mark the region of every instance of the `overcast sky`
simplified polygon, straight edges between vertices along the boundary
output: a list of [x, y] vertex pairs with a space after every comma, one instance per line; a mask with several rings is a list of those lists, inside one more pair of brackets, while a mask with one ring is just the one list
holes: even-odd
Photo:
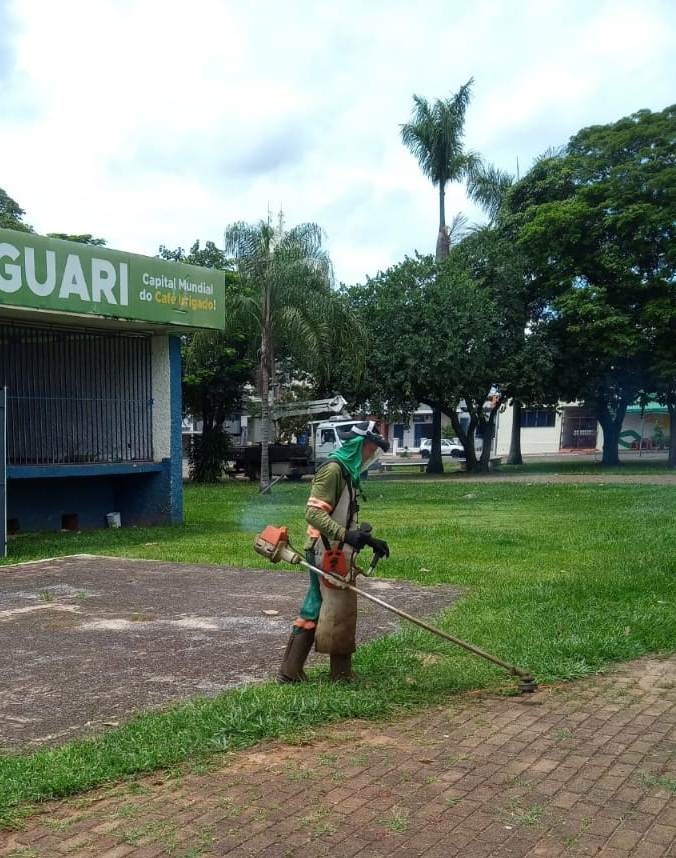
[[[676, 3], [671, 0], [584, 0], [505, 0], [501, 2], [288, 0], [237, 2], [230, 0], [0, 0], [0, 185], [27, 211], [26, 220], [40, 232], [89, 232], [105, 238], [111, 247], [153, 255], [161, 244], [188, 247], [196, 237], [222, 243], [223, 229], [234, 220], [256, 221], [283, 206], [288, 224], [316, 220], [325, 230], [338, 281], [358, 282], [417, 250], [433, 253], [437, 226], [437, 194], [400, 142], [400, 125], [410, 117], [413, 92], [431, 99], [450, 96], [472, 75], [475, 82], [466, 125], [466, 145], [504, 169], [525, 171], [535, 156], [590, 124], [609, 122], [642, 108], [659, 110], [676, 100]], [[477, 216], [459, 187], [449, 187], [446, 212]]]

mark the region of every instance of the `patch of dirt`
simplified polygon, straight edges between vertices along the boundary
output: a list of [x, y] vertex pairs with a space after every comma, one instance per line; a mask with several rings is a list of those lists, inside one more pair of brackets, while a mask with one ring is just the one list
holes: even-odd
[[[308, 584], [304, 574], [82, 556], [2, 568], [0, 576], [0, 747], [17, 750], [103, 732], [109, 724], [125, 723], [136, 712], [163, 707], [197, 695], [213, 696], [229, 688], [274, 677], [286, 643], [289, 631]], [[396, 580], [360, 579], [360, 586], [414, 615], [431, 617], [459, 599], [462, 590], [448, 586], [423, 587]], [[362, 600], [358, 630], [358, 643], [399, 630], [398, 617]], [[309, 663], [326, 661], [326, 657], [313, 655]]]

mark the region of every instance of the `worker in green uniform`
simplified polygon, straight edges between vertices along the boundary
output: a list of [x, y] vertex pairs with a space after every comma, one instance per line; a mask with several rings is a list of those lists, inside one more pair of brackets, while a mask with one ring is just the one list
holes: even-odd
[[[375, 538], [367, 524], [356, 526], [358, 508], [357, 497], [361, 474], [367, 470], [381, 451], [387, 452], [389, 445], [379, 432], [374, 421], [360, 421], [347, 430], [336, 430], [343, 445], [329, 454], [329, 461], [318, 470], [313, 480], [305, 515], [308, 524], [305, 548], [307, 562], [322, 569], [325, 552], [340, 550], [344, 553], [348, 579], [352, 584], [352, 558], [355, 553], [368, 546], [379, 556], [389, 557], [389, 547], [385, 541]], [[310, 584], [291, 633], [278, 676], [279, 682], [298, 682], [306, 680], [303, 667], [314, 642], [317, 651], [330, 654], [330, 677], [335, 680], [352, 678], [351, 658], [355, 648], [356, 617], [356, 593], [330, 586], [314, 572], [310, 572]]]

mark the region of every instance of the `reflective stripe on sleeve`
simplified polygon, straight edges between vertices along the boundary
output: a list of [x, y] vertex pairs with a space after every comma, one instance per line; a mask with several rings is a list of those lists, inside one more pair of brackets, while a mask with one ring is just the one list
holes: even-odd
[[315, 497], [310, 497], [306, 505], [309, 506], [320, 509], [330, 514], [333, 510], [333, 506], [327, 502]]

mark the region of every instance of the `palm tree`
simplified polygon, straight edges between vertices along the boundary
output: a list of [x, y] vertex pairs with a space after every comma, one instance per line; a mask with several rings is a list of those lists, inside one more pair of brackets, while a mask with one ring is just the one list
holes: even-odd
[[449, 181], [460, 181], [471, 177], [480, 163], [478, 156], [474, 153], [465, 151], [463, 147], [465, 112], [470, 100], [470, 92], [473, 81], [471, 77], [450, 99], [437, 99], [432, 105], [424, 97], [413, 95], [414, 109], [410, 122], [402, 125], [401, 134], [403, 143], [417, 159], [423, 172], [439, 190], [439, 228], [436, 246], [436, 258], [439, 262], [449, 255], [450, 241], [445, 212], [445, 189]]
[[274, 381], [276, 360], [279, 356], [290, 356], [299, 368], [321, 378], [326, 373], [333, 347], [339, 347], [352, 337], [360, 342], [360, 327], [342, 311], [342, 307], [331, 287], [333, 282], [331, 262], [322, 245], [322, 230], [314, 223], [303, 223], [285, 232], [281, 216], [278, 227], [273, 227], [269, 220], [253, 224], [238, 222], [229, 226], [225, 233], [226, 251], [233, 254], [242, 281], [242, 292], [237, 302], [235, 323], [251, 331], [256, 341], [262, 429], [260, 485], [263, 492], [269, 487], [269, 460], [271, 393]]
[[516, 177], [490, 164], [480, 164], [468, 179], [467, 188], [468, 196], [484, 210], [488, 216], [490, 224], [493, 225], [497, 222], [507, 194], [514, 183]]
[[[437, 99], [432, 105], [424, 97], [413, 95], [414, 108], [410, 123], [402, 124], [401, 131], [402, 141], [417, 159], [423, 172], [439, 190], [439, 227], [436, 245], [436, 261], [440, 262], [448, 257], [450, 249], [450, 232], [446, 223], [445, 200], [445, 190], [449, 181], [460, 181], [472, 176], [481, 161], [475, 153], [465, 151], [463, 147], [465, 112], [470, 100], [472, 77], [450, 99]], [[441, 411], [436, 407], [433, 411], [433, 440], [427, 469], [427, 473], [443, 473], [440, 441]]]

